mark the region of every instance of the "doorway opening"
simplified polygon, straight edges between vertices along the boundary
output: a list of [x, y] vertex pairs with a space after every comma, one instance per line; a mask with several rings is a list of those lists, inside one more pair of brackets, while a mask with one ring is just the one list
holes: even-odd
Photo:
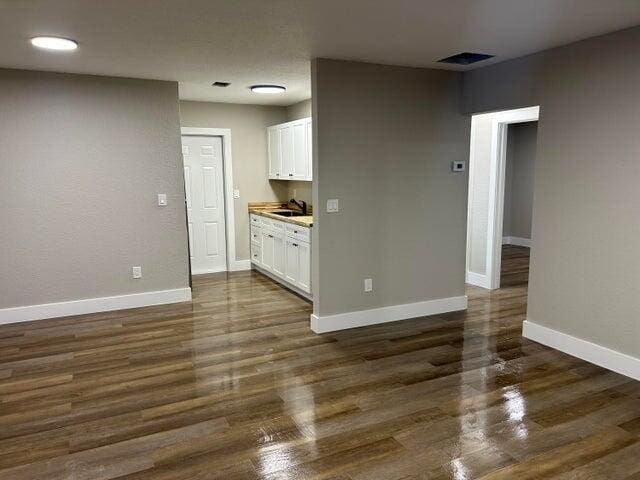
[[182, 128], [182, 150], [184, 166], [185, 206], [187, 214], [187, 228], [190, 271], [191, 275], [207, 274], [235, 270], [235, 240], [230, 130], [209, 128]]
[[[539, 110], [538, 106], [472, 116], [471, 142], [470, 147], [466, 273], [467, 283], [489, 289], [500, 288], [502, 276], [507, 284], [524, 275], [528, 277], [529, 250], [532, 241], [531, 228], [535, 150]], [[519, 251], [521, 260], [515, 264], [527, 263], [514, 271], [502, 272], [502, 253], [518, 256]], [[509, 245], [503, 253], [503, 244]]]

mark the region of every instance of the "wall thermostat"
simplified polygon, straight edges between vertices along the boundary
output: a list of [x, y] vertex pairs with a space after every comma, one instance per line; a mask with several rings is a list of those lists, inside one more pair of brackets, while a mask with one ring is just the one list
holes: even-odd
[[464, 161], [453, 161], [452, 164], [452, 171], [455, 172], [461, 172], [465, 171], [466, 166], [466, 162]]

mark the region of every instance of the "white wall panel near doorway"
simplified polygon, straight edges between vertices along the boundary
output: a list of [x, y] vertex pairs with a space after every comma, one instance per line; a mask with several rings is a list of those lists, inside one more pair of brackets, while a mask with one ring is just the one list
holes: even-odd
[[223, 153], [222, 138], [215, 136], [182, 136], [183, 146], [185, 188], [191, 261], [192, 274], [211, 273], [227, 270], [225, 228]]

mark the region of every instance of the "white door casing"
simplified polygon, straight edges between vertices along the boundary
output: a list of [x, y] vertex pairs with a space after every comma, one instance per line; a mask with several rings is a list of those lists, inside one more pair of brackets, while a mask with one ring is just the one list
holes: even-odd
[[190, 136], [182, 136], [186, 203], [187, 207], [189, 241], [192, 274], [214, 273], [227, 270], [224, 177], [223, 141], [220, 136]]
[[[491, 122], [490, 139], [490, 150], [488, 184], [488, 199], [485, 210], [486, 214], [480, 218], [474, 214], [470, 207], [476, 202], [475, 198], [481, 185], [476, 185], [475, 175], [476, 165], [474, 157], [474, 132], [472, 128], [470, 145], [468, 205], [467, 230], [466, 266], [466, 281], [471, 284], [490, 289], [496, 289], [500, 287], [502, 236], [504, 205], [504, 191], [506, 163], [507, 129], [509, 124], [535, 121], [539, 120], [539, 106], [524, 108], [479, 115], [477, 116], [490, 118]], [[470, 255], [472, 251], [472, 245], [474, 241], [481, 241], [486, 245], [485, 256], [485, 271], [481, 273], [471, 271]], [[482, 238], [473, 239], [473, 223], [477, 218], [485, 226]]]

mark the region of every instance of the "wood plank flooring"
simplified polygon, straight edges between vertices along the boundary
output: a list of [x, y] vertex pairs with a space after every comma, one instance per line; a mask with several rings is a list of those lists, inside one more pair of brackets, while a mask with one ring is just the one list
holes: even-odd
[[259, 274], [246, 272], [196, 279], [192, 303], [2, 326], [0, 330], [0, 479], [80, 480], [295, 479], [367, 480], [450, 479], [640, 479], [640, 383], [523, 339], [520, 334], [526, 308], [528, 249], [505, 247], [501, 290], [491, 292], [469, 287], [469, 311], [315, 336], [309, 329], [310, 305]]

